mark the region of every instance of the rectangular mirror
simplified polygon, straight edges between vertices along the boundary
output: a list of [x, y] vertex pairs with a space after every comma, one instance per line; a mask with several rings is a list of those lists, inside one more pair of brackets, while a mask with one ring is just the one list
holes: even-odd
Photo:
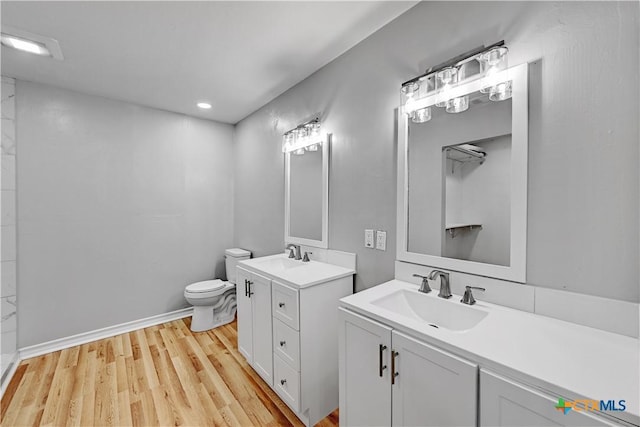
[[452, 97], [468, 97], [468, 109], [458, 113], [449, 113], [434, 104], [439, 100], [433, 95], [416, 102], [415, 108], [430, 107], [430, 120], [415, 124], [404, 111], [399, 111], [398, 202], [398, 259], [404, 261], [457, 271], [525, 283], [526, 271], [527, 126], [527, 65], [504, 70], [499, 78], [512, 82], [512, 98], [498, 102], [489, 100], [488, 94], [480, 91], [485, 85], [482, 78], [463, 83], [452, 89]]
[[312, 150], [304, 149], [285, 154], [285, 242], [293, 243], [322, 248], [328, 248], [328, 206], [329, 138], [321, 144], [317, 144]]

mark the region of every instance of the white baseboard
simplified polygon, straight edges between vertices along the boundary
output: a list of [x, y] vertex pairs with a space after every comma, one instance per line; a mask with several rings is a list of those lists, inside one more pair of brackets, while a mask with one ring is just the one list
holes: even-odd
[[192, 307], [186, 308], [120, 324], [78, 334], [26, 347], [19, 349], [19, 357], [20, 361], [30, 358], [98, 340], [129, 332], [147, 327], [156, 325], [191, 316], [193, 311]]

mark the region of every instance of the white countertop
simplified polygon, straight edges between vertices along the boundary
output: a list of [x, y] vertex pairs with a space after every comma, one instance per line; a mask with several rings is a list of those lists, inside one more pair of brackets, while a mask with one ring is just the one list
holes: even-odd
[[[500, 306], [481, 301], [481, 294], [476, 296], [478, 302], [471, 308], [488, 311], [488, 315], [475, 326], [465, 331], [454, 331], [442, 328], [436, 329], [423, 322], [385, 309], [370, 303], [403, 288], [416, 293], [419, 286], [401, 281], [394, 280], [341, 299], [341, 306], [380, 321], [392, 327], [475, 361], [480, 365], [515, 377], [529, 384], [570, 399], [587, 398], [597, 400], [626, 400], [626, 411], [606, 414], [636, 424], [640, 424], [640, 347], [638, 339]], [[454, 295], [447, 303], [461, 305], [459, 296]], [[437, 298], [437, 292], [431, 292], [427, 297]]]
[[[284, 253], [241, 261], [237, 265], [259, 274], [263, 274], [294, 288], [305, 288], [329, 281], [338, 279], [355, 274], [355, 270], [327, 263], [312, 260], [308, 262], [296, 261], [290, 259]], [[281, 267], [279, 263], [285, 263], [289, 266], [286, 268]], [[289, 267], [294, 264], [296, 267]]]

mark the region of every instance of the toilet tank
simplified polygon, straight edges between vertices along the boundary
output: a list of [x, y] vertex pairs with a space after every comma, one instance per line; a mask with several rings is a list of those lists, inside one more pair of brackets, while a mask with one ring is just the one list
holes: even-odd
[[227, 280], [232, 283], [236, 284], [236, 266], [239, 261], [245, 260], [251, 258], [251, 252], [243, 249], [237, 248], [231, 249], [225, 249], [225, 260], [226, 272]]

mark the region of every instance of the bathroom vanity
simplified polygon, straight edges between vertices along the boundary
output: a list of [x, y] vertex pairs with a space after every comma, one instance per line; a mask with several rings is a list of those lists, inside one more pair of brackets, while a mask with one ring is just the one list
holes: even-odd
[[[535, 314], [543, 301], [527, 280], [528, 63], [506, 68], [506, 48], [501, 41], [481, 52], [458, 57], [401, 85], [402, 104], [398, 110], [397, 243], [395, 279], [340, 300], [340, 425], [516, 426], [627, 426], [640, 424], [640, 365], [637, 333], [627, 336]], [[436, 278], [434, 271], [447, 277], [444, 282], [432, 281], [431, 286], [455, 293], [450, 299], [440, 298], [437, 292], [420, 292], [417, 277]], [[465, 305], [460, 301], [466, 285], [477, 287], [476, 305]], [[580, 311], [574, 307], [562, 307], [561, 312]], [[488, 71], [504, 59], [503, 68]], [[490, 95], [502, 89], [504, 96]], [[569, 301], [577, 305], [578, 294]], [[467, 294], [463, 300], [474, 303]], [[456, 72], [460, 79], [450, 79]]]
[[[372, 425], [495, 426], [555, 425], [568, 426], [625, 426], [638, 425], [640, 418], [638, 383], [639, 367], [637, 339], [480, 301], [472, 306], [462, 305], [460, 294], [448, 299], [439, 298], [436, 292], [420, 293], [416, 284], [394, 280], [340, 300], [340, 425]], [[602, 399], [609, 408], [605, 411], [599, 410]], [[569, 410], [563, 411], [564, 404], [574, 406]]]
[[354, 269], [317, 261], [304, 262], [288, 258], [284, 253], [240, 262], [237, 269], [238, 333], [238, 349], [254, 369], [306, 425], [313, 425], [338, 407], [338, 343], [336, 337], [338, 326], [337, 309], [339, 299], [352, 294]]

